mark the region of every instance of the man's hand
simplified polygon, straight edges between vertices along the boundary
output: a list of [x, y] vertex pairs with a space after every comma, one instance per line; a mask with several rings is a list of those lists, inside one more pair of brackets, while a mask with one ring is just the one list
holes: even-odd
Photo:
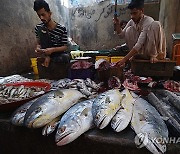
[[42, 66], [48, 67], [50, 62], [50, 58], [51, 57], [47, 56], [46, 55], [44, 63], [42, 63]]
[[158, 61], [159, 60], [155, 57], [151, 57], [150, 59], [150, 63], [157, 63]]
[[113, 64], [112, 67], [117, 67], [125, 65], [125, 59], [124, 61], [123, 59]]
[[45, 49], [36, 48], [35, 52], [40, 54], [44, 53], [44, 51]]
[[54, 51], [54, 49], [52, 48], [46, 48], [44, 51], [45, 55], [51, 55]]
[[120, 22], [118, 18], [113, 18], [113, 22], [115, 27], [114, 26], [114, 31], [118, 32], [117, 33], [117, 34], [121, 33], [122, 30], [121, 29]]

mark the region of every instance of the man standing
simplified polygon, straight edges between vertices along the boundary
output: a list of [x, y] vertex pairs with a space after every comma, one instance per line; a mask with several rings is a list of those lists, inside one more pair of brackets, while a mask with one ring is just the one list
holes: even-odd
[[120, 26], [120, 24], [119, 19], [115, 18], [114, 21], [115, 25], [116, 25], [115, 29], [120, 38], [125, 38], [126, 43], [130, 50], [130, 51], [122, 60], [117, 62], [116, 65], [122, 65], [126, 62], [133, 57], [141, 59], [149, 59], [151, 63], [155, 63], [159, 60], [165, 59], [166, 55], [166, 41], [165, 36], [163, 30], [159, 21], [153, 21], [155, 20], [151, 17], [144, 15], [144, 0], [132, 0], [130, 4], [128, 5], [128, 9], [130, 9], [131, 19], [127, 24], [123, 30]]
[[70, 57], [68, 53], [66, 53], [67, 47], [67, 41], [68, 43], [67, 36], [67, 32], [66, 28], [58, 23], [57, 23], [51, 19], [52, 12], [50, 10], [49, 6], [47, 2], [43, 0], [35, 0], [34, 3], [34, 12], [35, 10], [42, 23], [41, 23], [35, 26], [35, 32], [37, 40], [37, 44], [35, 52], [36, 52], [42, 55], [45, 55], [45, 60], [43, 64], [46, 67], [48, 67], [51, 59], [52, 60], [57, 62], [61, 62], [68, 63], [70, 59]]

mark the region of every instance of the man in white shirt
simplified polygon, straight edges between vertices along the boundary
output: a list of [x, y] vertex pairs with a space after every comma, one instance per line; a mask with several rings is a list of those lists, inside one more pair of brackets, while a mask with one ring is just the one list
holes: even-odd
[[165, 59], [166, 55], [166, 41], [165, 36], [163, 30], [159, 21], [153, 21], [155, 20], [151, 17], [144, 15], [144, 0], [132, 0], [130, 4], [128, 5], [128, 9], [130, 9], [131, 19], [127, 24], [125, 28], [123, 30], [120, 26], [120, 22], [118, 18], [115, 18], [114, 21], [115, 25], [115, 29], [120, 38], [125, 38], [125, 40], [130, 50], [130, 52], [121, 60], [116, 63], [116, 65], [122, 65], [127, 61], [133, 57], [143, 59], [149, 59], [151, 63], [155, 63], [159, 60]]

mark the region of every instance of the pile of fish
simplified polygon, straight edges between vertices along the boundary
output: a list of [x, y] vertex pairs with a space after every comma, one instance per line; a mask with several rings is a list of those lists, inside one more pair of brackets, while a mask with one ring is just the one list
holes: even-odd
[[29, 79], [24, 77], [20, 75], [13, 75], [5, 77], [0, 77], [0, 84], [13, 83], [21, 82], [24, 81], [22, 82], [27, 81], [32, 81], [32, 79]]
[[85, 79], [87, 80], [81, 79], [76, 79], [70, 80], [72, 79], [64, 78], [66, 79], [61, 79], [57, 81], [56, 81], [51, 84], [52, 86], [51, 90], [60, 89], [74, 89], [79, 91], [83, 94], [87, 96], [88, 98], [92, 98], [96, 96], [98, 94], [98, 90], [99, 90], [103, 83], [102, 82], [98, 84], [97, 84], [92, 80], [89, 78]]
[[129, 91], [128, 89], [124, 89], [123, 91], [119, 91], [119, 89], [112, 89], [100, 94], [92, 99], [89, 99], [77, 90], [73, 89], [57, 89], [45, 94], [42, 96], [19, 107], [12, 115], [11, 121], [14, 125], [21, 126], [25, 126], [29, 128], [38, 128], [43, 127], [42, 134], [47, 136], [56, 130], [55, 139], [56, 144], [59, 146], [65, 145], [75, 140], [82, 134], [91, 129], [95, 127], [101, 129], [103, 129], [109, 125], [111, 125], [112, 129], [117, 132], [120, 132], [125, 129], [130, 125], [137, 135], [137, 136], [141, 142], [134, 142], [140, 147], [144, 146], [153, 153], [164, 153], [166, 150], [166, 144], [164, 143], [154, 141], [153, 139], [158, 138], [168, 138], [168, 130], [165, 123], [160, 115], [156, 109], [144, 99], [134, 93]]
[[44, 94], [45, 92], [45, 88], [35, 87], [27, 87], [23, 85], [19, 86], [11, 86], [1, 85], [0, 88], [0, 103], [3, 104], [9, 103], [15, 101], [19, 101], [25, 99], [26, 99], [37, 96], [41, 94]]
[[180, 133], [180, 96], [178, 96], [175, 94], [169, 91], [165, 90], [157, 90], [155, 93], [151, 92], [148, 96], [149, 101], [152, 105], [156, 107], [156, 108], [159, 112], [165, 119], [168, 125], [171, 125], [174, 129], [175, 130], [179, 133]]

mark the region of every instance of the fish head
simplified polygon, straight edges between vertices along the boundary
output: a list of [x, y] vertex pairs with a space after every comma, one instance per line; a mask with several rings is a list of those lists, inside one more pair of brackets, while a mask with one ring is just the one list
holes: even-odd
[[167, 148], [166, 149], [166, 145], [164, 141], [164, 138], [160, 137], [162, 138], [154, 138], [154, 139], [148, 136], [145, 137], [146, 143], [144, 146], [152, 153], [157, 153], [158, 154], [165, 153]]
[[111, 126], [116, 132], [120, 132], [121, 131], [126, 127], [127, 127], [128, 124], [127, 121], [128, 120], [126, 114], [123, 112], [118, 112], [113, 118], [111, 122]]
[[16, 110], [15, 110], [11, 116], [11, 123], [18, 126], [23, 126], [24, 120], [25, 115], [30, 106], [32, 105], [35, 100], [31, 100], [33, 101], [30, 101], [26, 103], [21, 106]]
[[26, 113], [26, 110], [20, 110], [20, 111], [11, 117], [11, 123], [18, 126], [23, 126], [24, 121], [24, 117]]
[[33, 110], [35, 111], [30, 112], [32, 113], [28, 112], [26, 113], [25, 117], [25, 121], [24, 122], [25, 126], [30, 127], [28, 128], [33, 128], [36, 122], [39, 121], [39, 120], [43, 114], [43, 110], [39, 105], [38, 107]]
[[51, 99], [46, 98], [48, 99], [44, 100], [36, 100], [38, 101], [34, 103], [25, 114], [24, 123], [25, 126], [31, 128], [39, 128], [44, 126], [52, 120], [52, 118], [54, 115], [56, 111], [55, 111], [53, 106], [55, 105], [55, 100]]
[[95, 115], [94, 120], [95, 125], [100, 129], [102, 129], [106, 127], [109, 123], [111, 119], [111, 117], [106, 114], [106, 113], [102, 111], [100, 112], [99, 112]]
[[69, 143], [76, 139], [80, 134], [80, 130], [79, 132], [81, 125], [76, 122], [72, 120], [70, 120], [66, 121], [63, 125], [60, 124], [57, 130], [57, 132], [55, 136], [55, 141], [57, 145], [57, 146], [61, 146]]

